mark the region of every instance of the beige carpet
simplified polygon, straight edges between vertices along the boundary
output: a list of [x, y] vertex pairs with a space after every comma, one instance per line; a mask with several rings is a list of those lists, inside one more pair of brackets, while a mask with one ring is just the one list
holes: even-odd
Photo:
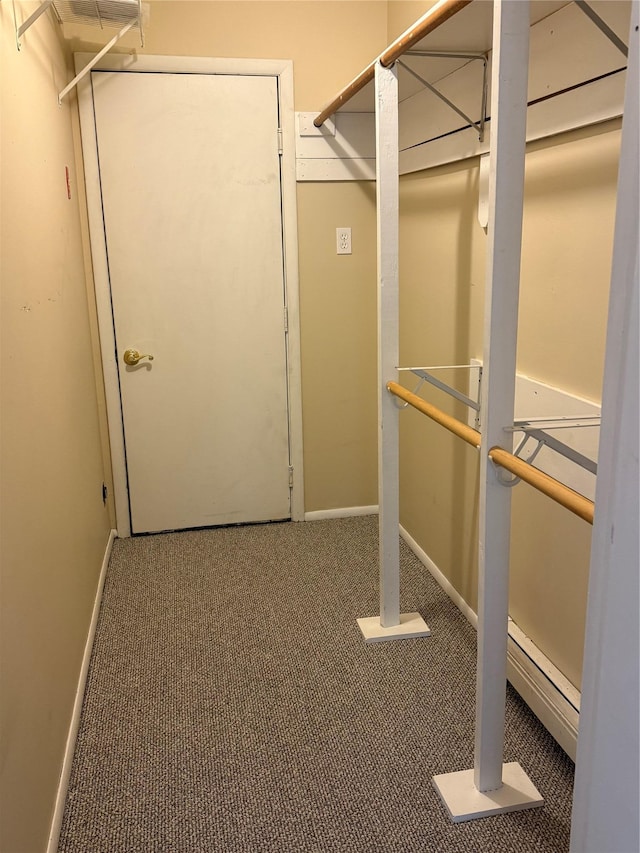
[[409, 550], [402, 546], [402, 610], [419, 610], [434, 631], [430, 638], [365, 645], [355, 618], [378, 613], [377, 519], [371, 518], [249, 526], [141, 537], [116, 542], [107, 577], [60, 841], [60, 853], [127, 853], [133, 851], [307, 852], [364, 853], [543, 851], [558, 853], [568, 849], [573, 764], [512, 691], [508, 693], [505, 761], [518, 760], [546, 799], [544, 808], [452, 825], [432, 785], [433, 774], [472, 768], [475, 673], [475, 633]]

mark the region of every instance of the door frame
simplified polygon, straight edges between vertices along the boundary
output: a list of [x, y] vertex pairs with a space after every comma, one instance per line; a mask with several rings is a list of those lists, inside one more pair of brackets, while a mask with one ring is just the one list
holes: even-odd
[[[189, 73], [277, 77], [279, 109], [282, 141], [281, 174], [284, 284], [288, 324], [287, 343], [287, 376], [290, 464], [293, 470], [291, 497], [291, 520], [304, 521], [304, 500], [298, 258], [295, 151], [295, 119], [293, 95], [293, 60], [242, 59], [113, 54], [106, 56], [93, 67], [98, 71]], [[78, 83], [78, 101], [92, 264], [96, 299], [112, 469], [117, 532], [119, 537], [129, 537], [131, 533], [122, 406], [120, 396], [116, 349], [101, 195], [91, 77], [90, 73]], [[91, 55], [79, 53], [74, 56], [76, 69], [80, 70], [91, 59]]]

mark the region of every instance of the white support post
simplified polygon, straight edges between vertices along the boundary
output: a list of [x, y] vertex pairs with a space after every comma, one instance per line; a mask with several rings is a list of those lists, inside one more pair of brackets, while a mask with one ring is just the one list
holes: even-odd
[[543, 800], [518, 763], [503, 764], [508, 621], [508, 584], [511, 507], [511, 490], [502, 486], [487, 452], [496, 445], [512, 451], [512, 433], [504, 430], [513, 424], [515, 391], [517, 330], [520, 274], [529, 45], [529, 0], [494, 0], [488, 252], [486, 281], [482, 399], [482, 427], [479, 536], [478, 650], [476, 716], [475, 769], [433, 777], [435, 785], [454, 822], [542, 805]]
[[513, 451], [513, 434], [504, 430], [514, 422], [517, 333], [520, 277], [529, 46], [529, 3], [521, 0], [501, 0], [494, 4], [494, 34], [489, 206], [490, 210], [486, 283], [484, 335], [479, 537], [478, 661], [476, 714], [475, 785], [482, 792], [498, 789], [502, 783], [502, 772], [508, 624], [508, 581], [512, 490], [503, 486], [487, 453], [494, 445]]
[[430, 631], [418, 613], [400, 614], [399, 565], [399, 412], [392, 396], [386, 389], [386, 383], [397, 376], [399, 345], [399, 278], [398, 274], [399, 224], [398, 80], [395, 66], [386, 68], [378, 61], [375, 70], [376, 104], [376, 143], [378, 282], [378, 475], [380, 574], [380, 616], [357, 619], [366, 642], [370, 642], [428, 635]]
[[639, 269], [640, 125], [639, 106], [640, 2], [632, 6], [617, 202], [602, 404], [602, 419], [591, 555], [582, 692], [570, 848], [573, 853], [596, 853], [603, 850], [640, 850], [638, 807], [640, 796], [639, 724], [640, 714], [640, 683], [637, 653], [640, 647], [638, 563], [639, 472], [638, 461], [639, 412]]
[[386, 382], [396, 378], [399, 355], [399, 193], [398, 104], [398, 86], [397, 67], [385, 68], [378, 62], [375, 70], [376, 104], [377, 254], [378, 282], [378, 477], [380, 558], [381, 562], [380, 585], [380, 622], [383, 627], [396, 625], [400, 622], [399, 592], [399, 412], [394, 400], [386, 390]]

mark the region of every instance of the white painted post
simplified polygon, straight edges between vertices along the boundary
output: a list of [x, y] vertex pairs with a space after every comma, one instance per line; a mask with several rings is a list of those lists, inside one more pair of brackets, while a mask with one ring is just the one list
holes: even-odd
[[393, 398], [386, 390], [386, 382], [396, 378], [399, 354], [399, 157], [398, 134], [398, 80], [396, 67], [384, 68], [378, 61], [375, 71], [376, 103], [377, 251], [378, 283], [378, 425], [379, 432], [378, 451], [378, 472], [380, 563], [380, 623], [383, 628], [400, 623], [399, 589], [399, 412]]
[[639, 745], [640, 693], [638, 651], [640, 646], [638, 562], [639, 473], [638, 462], [639, 408], [639, 337], [640, 131], [639, 103], [640, 3], [636, 2], [632, 8], [620, 165], [603, 390], [602, 413], [590, 571], [585, 648], [570, 850], [576, 853], [598, 853], [603, 850], [640, 850], [638, 812], [640, 768]]
[[399, 547], [399, 411], [392, 396], [386, 389], [386, 383], [396, 377], [399, 357], [399, 159], [398, 128], [398, 82], [396, 66], [386, 68], [378, 61], [375, 68], [376, 114], [377, 244], [378, 284], [378, 489], [379, 511], [380, 617], [369, 617], [357, 620], [366, 641], [371, 642], [413, 636], [426, 636], [431, 632], [418, 613], [400, 614]]
[[508, 590], [511, 503], [511, 490], [501, 485], [487, 451], [496, 445], [512, 451], [512, 433], [504, 431], [513, 424], [514, 411], [517, 332], [521, 249], [529, 46], [529, 0], [494, 0], [488, 247], [485, 303], [484, 343], [481, 418], [482, 426], [480, 485], [478, 638], [475, 770], [437, 776], [433, 780], [454, 822], [541, 805], [540, 795], [516, 762], [503, 765], [508, 621]]
[[492, 96], [488, 250], [486, 279], [482, 399], [481, 407], [482, 431], [480, 484], [479, 545], [478, 658], [476, 715], [475, 784], [480, 791], [496, 790], [502, 783], [508, 620], [508, 583], [511, 511], [511, 491], [499, 482], [497, 472], [487, 454], [494, 445], [513, 451], [512, 434], [503, 430], [513, 425], [515, 393], [516, 357], [523, 205], [529, 44], [529, 3], [525, 0], [503, 0], [494, 4], [494, 32]]

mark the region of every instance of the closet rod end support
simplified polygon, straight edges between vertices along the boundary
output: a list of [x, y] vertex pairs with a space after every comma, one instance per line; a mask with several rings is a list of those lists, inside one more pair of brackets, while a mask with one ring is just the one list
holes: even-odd
[[382, 627], [379, 616], [359, 618], [357, 622], [366, 643], [380, 642], [385, 641], [429, 636], [431, 632], [428, 626], [418, 612], [400, 614], [400, 621], [397, 625]]
[[543, 806], [544, 800], [518, 762], [503, 763], [502, 786], [494, 791], [481, 792], [476, 788], [474, 780], [475, 773], [474, 769], [433, 776], [433, 783], [448, 812], [452, 822], [458, 823], [504, 813], [523, 810]]

